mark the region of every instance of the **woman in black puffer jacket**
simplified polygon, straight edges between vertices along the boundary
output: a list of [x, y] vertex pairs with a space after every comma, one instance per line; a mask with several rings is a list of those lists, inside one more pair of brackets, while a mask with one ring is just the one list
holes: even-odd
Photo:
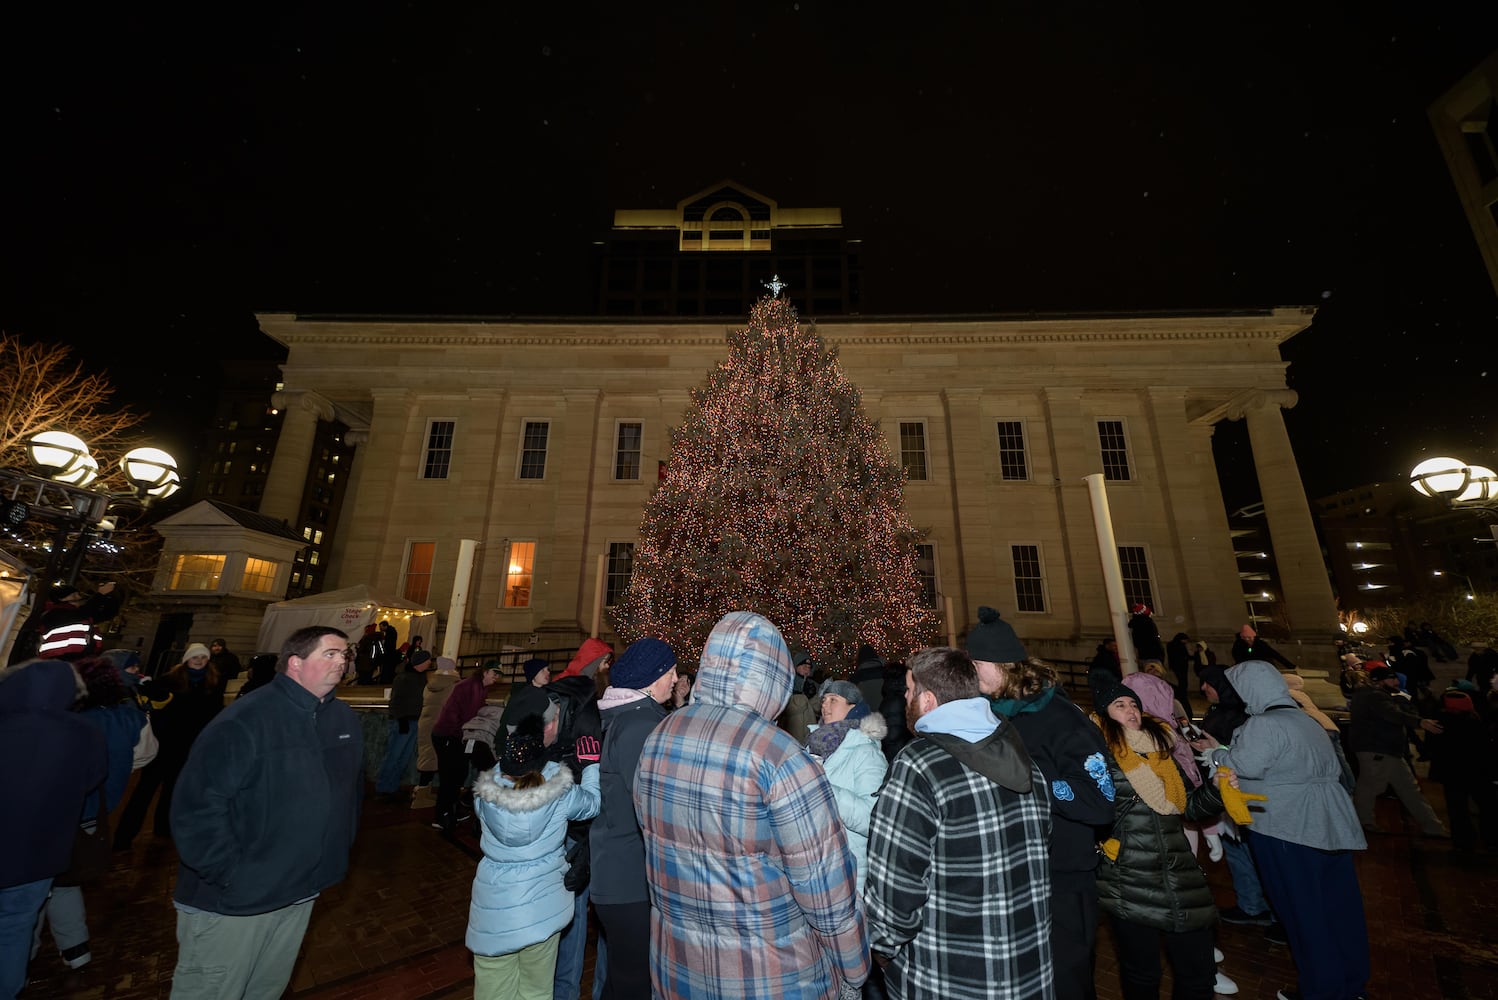
[[1114, 821], [1098, 871], [1100, 906], [1112, 919], [1124, 1000], [1157, 999], [1161, 977], [1159, 953], [1162, 935], [1173, 968], [1175, 1000], [1211, 1000], [1216, 980], [1213, 937], [1217, 914], [1214, 898], [1185, 836], [1183, 820], [1205, 820], [1222, 812], [1223, 804], [1214, 782], [1208, 781], [1190, 790], [1170, 752], [1175, 736], [1165, 724], [1145, 714], [1135, 692], [1120, 683], [1100, 693], [1096, 718], [1109, 749], [1109, 775], [1114, 786]]

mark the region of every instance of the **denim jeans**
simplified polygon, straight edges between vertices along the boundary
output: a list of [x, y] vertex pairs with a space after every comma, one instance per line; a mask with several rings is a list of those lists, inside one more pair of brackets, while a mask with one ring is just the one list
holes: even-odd
[[53, 879], [47, 878], [0, 889], [0, 996], [13, 997], [24, 987], [37, 917], [48, 895]]
[[[574, 917], [571, 923], [562, 931], [557, 950], [556, 968], [553, 987], [553, 1000], [578, 1000], [584, 963], [587, 932], [587, 915], [590, 893], [587, 887], [575, 894]], [[572, 848], [574, 840], [570, 837], [566, 839], [567, 850]], [[595, 977], [599, 976], [599, 969], [595, 964]]]
[[1270, 907], [1264, 894], [1252, 854], [1246, 843], [1224, 836], [1222, 842], [1239, 909], [1251, 915], [1258, 915], [1269, 911]]
[[82, 886], [54, 886], [37, 918], [33, 942], [33, 952], [38, 948], [42, 939], [44, 923], [49, 926], [55, 944], [59, 953], [89, 941], [89, 935]]
[[[594, 976], [593, 983], [592, 1000], [602, 1000], [608, 972], [608, 952], [606, 940], [601, 935], [597, 938]], [[647, 930], [647, 943], [648, 941], [648, 928]]]
[[406, 774], [413, 759], [417, 736], [417, 725], [414, 719], [406, 723], [406, 733], [399, 732], [401, 723], [396, 720], [387, 720], [387, 740], [384, 758], [376, 779], [375, 787], [377, 794], [390, 794], [398, 791], [402, 780]]

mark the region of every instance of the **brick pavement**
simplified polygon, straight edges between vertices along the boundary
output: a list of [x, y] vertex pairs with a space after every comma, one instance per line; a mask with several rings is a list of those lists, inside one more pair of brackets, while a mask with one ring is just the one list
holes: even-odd
[[[304, 1000], [346, 1000], [377, 996], [385, 1000], [465, 1000], [472, 997], [472, 963], [463, 941], [476, 846], [470, 841], [449, 842], [428, 825], [432, 810], [415, 811], [368, 800], [348, 879], [319, 898], [288, 996]], [[1498, 855], [1458, 855], [1448, 844], [1401, 834], [1377, 838], [1358, 863], [1374, 947], [1371, 997], [1410, 1000], [1498, 998]], [[167, 997], [176, 950], [170, 894], [175, 877], [176, 856], [170, 844], [145, 832], [131, 852], [120, 854], [106, 880], [86, 891], [94, 961], [76, 973], [65, 969], [48, 937], [32, 969], [25, 1000], [66, 997], [104, 1000]], [[1222, 969], [1239, 983], [1243, 1000], [1273, 999], [1276, 988], [1295, 982], [1288, 949], [1265, 942], [1260, 927], [1221, 926], [1218, 943], [1227, 956]], [[1100, 1000], [1116, 1000], [1121, 996], [1111, 960], [1112, 944], [1105, 924], [1100, 934], [1097, 980]], [[1207, 865], [1209, 879], [1224, 906], [1233, 901], [1225, 864]], [[1397, 802], [1380, 800], [1380, 822], [1390, 829], [1402, 829]], [[583, 994], [590, 997], [592, 945]], [[1441, 812], [1438, 785], [1426, 790]]]

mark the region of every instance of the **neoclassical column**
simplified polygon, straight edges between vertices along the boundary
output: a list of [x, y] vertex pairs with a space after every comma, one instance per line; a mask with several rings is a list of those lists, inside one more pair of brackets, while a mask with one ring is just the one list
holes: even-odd
[[282, 390], [272, 395], [272, 404], [283, 412], [283, 421], [270, 467], [260, 508], [262, 514], [293, 523], [299, 512], [319, 419], [332, 420], [334, 416], [333, 403], [312, 390]]
[[1183, 629], [1194, 634], [1236, 630], [1243, 613], [1242, 593], [1211, 447], [1212, 424], [1193, 424], [1188, 420], [1186, 405], [1188, 390], [1182, 386], [1150, 387], [1145, 390], [1158, 454], [1158, 475], [1163, 487], [1161, 495], [1178, 575]]
[[1256, 471], [1282, 586], [1285, 612], [1296, 638], [1303, 642], [1317, 642], [1336, 631], [1338, 619], [1331, 585], [1314, 526], [1312, 515], [1280, 409], [1294, 406], [1299, 396], [1291, 389], [1250, 392], [1228, 414], [1231, 419], [1246, 418]]

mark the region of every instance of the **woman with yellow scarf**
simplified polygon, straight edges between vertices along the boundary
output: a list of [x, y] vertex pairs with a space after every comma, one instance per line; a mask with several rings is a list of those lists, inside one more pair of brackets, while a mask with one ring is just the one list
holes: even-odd
[[1173, 971], [1173, 1000], [1211, 1000], [1217, 980], [1213, 936], [1217, 915], [1215, 900], [1187, 840], [1182, 820], [1207, 820], [1225, 809], [1215, 782], [1209, 780], [1190, 790], [1171, 752], [1177, 737], [1167, 724], [1145, 713], [1135, 691], [1117, 682], [1098, 692], [1094, 718], [1110, 751], [1109, 774], [1114, 787], [1114, 823], [1099, 847], [1104, 856], [1098, 870], [1100, 907], [1112, 919], [1122, 991], [1125, 1000], [1158, 1000], [1161, 979], [1160, 944], [1162, 936]]

